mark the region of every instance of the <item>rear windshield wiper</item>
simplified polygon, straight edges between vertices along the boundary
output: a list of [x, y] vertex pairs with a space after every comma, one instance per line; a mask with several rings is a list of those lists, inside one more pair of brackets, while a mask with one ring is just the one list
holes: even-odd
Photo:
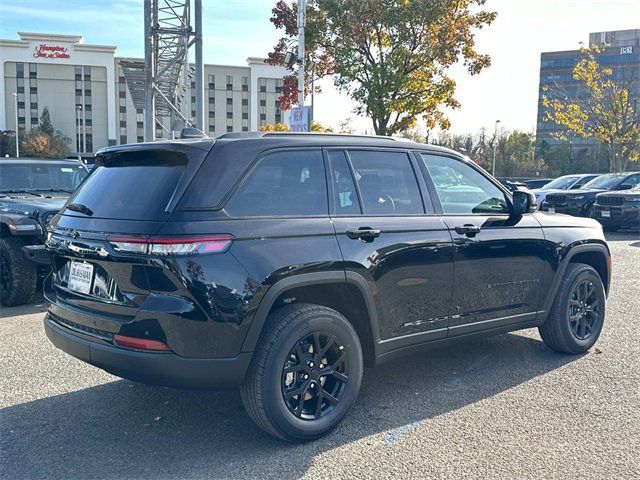
[[67, 209], [78, 212], [82, 213], [88, 216], [92, 216], [93, 215], [93, 211], [85, 205], [76, 203], [72, 203], [67, 206]]

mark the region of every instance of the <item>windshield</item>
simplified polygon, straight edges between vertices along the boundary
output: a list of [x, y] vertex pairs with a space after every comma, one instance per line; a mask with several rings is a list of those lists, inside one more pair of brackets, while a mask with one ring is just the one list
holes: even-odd
[[33, 163], [25, 161], [25, 165], [19, 164], [4, 164], [0, 163], [0, 191], [5, 192], [16, 190], [25, 191], [51, 191], [56, 190], [73, 192], [88, 174], [86, 169], [83, 165], [40, 163]]
[[572, 176], [566, 176], [560, 177], [544, 185], [540, 190], [560, 189], [565, 190], [572, 186], [581, 176], [574, 175]]
[[614, 174], [606, 174], [598, 177], [585, 184], [582, 188], [584, 189], [588, 189], [592, 188], [597, 189], [612, 189], [616, 187], [623, 181], [625, 177], [620, 175]]

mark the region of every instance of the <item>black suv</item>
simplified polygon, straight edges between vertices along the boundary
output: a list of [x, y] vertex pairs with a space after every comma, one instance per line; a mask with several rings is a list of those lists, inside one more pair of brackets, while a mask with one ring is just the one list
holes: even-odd
[[344, 417], [358, 395], [363, 369], [426, 348], [478, 336], [538, 326], [545, 343], [555, 350], [577, 355], [594, 345], [604, 323], [606, 293], [610, 282], [610, 254], [600, 225], [594, 220], [535, 213], [534, 194], [524, 191], [509, 192], [476, 165], [448, 149], [388, 138], [308, 134], [229, 134], [218, 138], [111, 147], [99, 152], [95, 169], [51, 225], [47, 246], [53, 261], [53, 274], [44, 291], [51, 304], [44, 322], [49, 340], [68, 353], [118, 376], [160, 385], [203, 388], [240, 387], [246, 410], [261, 428], [277, 437], [293, 441], [313, 440], [329, 431]]
[[640, 229], [640, 186], [627, 190], [602, 193], [597, 195], [594, 210], [594, 216], [603, 226], [605, 230], [614, 231], [620, 228], [625, 228]]
[[640, 172], [629, 172], [627, 173], [614, 173], [601, 175], [592, 180], [579, 189], [566, 192], [553, 192], [547, 194], [541, 209], [553, 213], [563, 213], [577, 216], [590, 217], [594, 217], [594, 205], [598, 194], [603, 192], [610, 191], [631, 189], [640, 183]]
[[36, 290], [38, 274], [42, 277], [49, 271], [49, 257], [44, 249], [46, 227], [48, 223], [64, 204], [71, 194], [87, 175], [88, 171], [79, 161], [73, 160], [0, 159], [0, 303], [4, 306], [13, 306], [22, 304], [28, 301]]

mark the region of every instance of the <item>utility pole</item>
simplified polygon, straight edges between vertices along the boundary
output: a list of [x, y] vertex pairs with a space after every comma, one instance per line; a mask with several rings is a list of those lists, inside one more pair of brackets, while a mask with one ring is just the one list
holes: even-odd
[[15, 134], [16, 154], [16, 158], [19, 158], [19, 135], [18, 114], [18, 95], [17, 93], [13, 93], [13, 94], [15, 101], [15, 123], [16, 127]]
[[492, 172], [492, 176], [496, 177], [495, 176], [496, 158], [497, 137], [497, 131], [498, 125], [500, 122], [500, 120], [496, 120], [495, 123], [494, 131], [493, 148], [493, 153]]
[[307, 0], [299, 0], [298, 5], [298, 10], [297, 21], [299, 42], [298, 43], [298, 57], [299, 61], [298, 80], [298, 106], [303, 108], [305, 96], [304, 94], [305, 74], [305, 35], [306, 13], [306, 8]]
[[195, 0], [194, 4], [195, 22], [195, 35], [194, 39], [195, 49], [195, 92], [196, 128], [200, 129], [203, 133], [206, 131], [205, 123], [204, 104], [204, 79], [203, 56], [202, 13], [202, 0]]
[[81, 120], [81, 115], [82, 105], [77, 105], [76, 108], [77, 131], [77, 150], [78, 160], [81, 160], [81, 155], [80, 155], [82, 147], [82, 143]]

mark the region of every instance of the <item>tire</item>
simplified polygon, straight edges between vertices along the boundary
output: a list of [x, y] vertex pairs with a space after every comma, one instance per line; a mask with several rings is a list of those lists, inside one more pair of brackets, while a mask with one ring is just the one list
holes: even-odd
[[7, 307], [21, 305], [27, 302], [31, 299], [35, 292], [37, 284], [37, 269], [35, 265], [24, 258], [22, 248], [25, 244], [24, 240], [14, 237], [5, 237], [0, 239], [0, 304]]
[[[361, 385], [363, 366], [361, 346], [356, 332], [346, 318], [335, 310], [322, 306], [307, 304], [294, 304], [277, 310], [268, 317], [266, 325], [241, 388], [241, 397], [247, 413], [260, 428], [274, 437], [291, 442], [303, 442], [317, 439], [332, 430], [345, 416], [356, 399]], [[318, 350], [309, 347], [316, 337], [318, 335], [320, 346]], [[325, 389], [333, 395], [330, 402], [328, 397], [324, 396]], [[305, 392], [296, 396], [290, 393], [301, 389]], [[327, 374], [327, 368], [337, 372]], [[313, 363], [314, 358], [325, 358]]]
[[[601, 332], [605, 317], [606, 298], [603, 283], [598, 273], [589, 265], [578, 263], [569, 263], [559, 286], [552, 308], [544, 324], [539, 327], [539, 332], [545, 344], [555, 351], [568, 354], [580, 354], [589, 350], [596, 342]], [[585, 301], [581, 300], [583, 293], [589, 293]], [[584, 305], [579, 304], [583, 301]]]

